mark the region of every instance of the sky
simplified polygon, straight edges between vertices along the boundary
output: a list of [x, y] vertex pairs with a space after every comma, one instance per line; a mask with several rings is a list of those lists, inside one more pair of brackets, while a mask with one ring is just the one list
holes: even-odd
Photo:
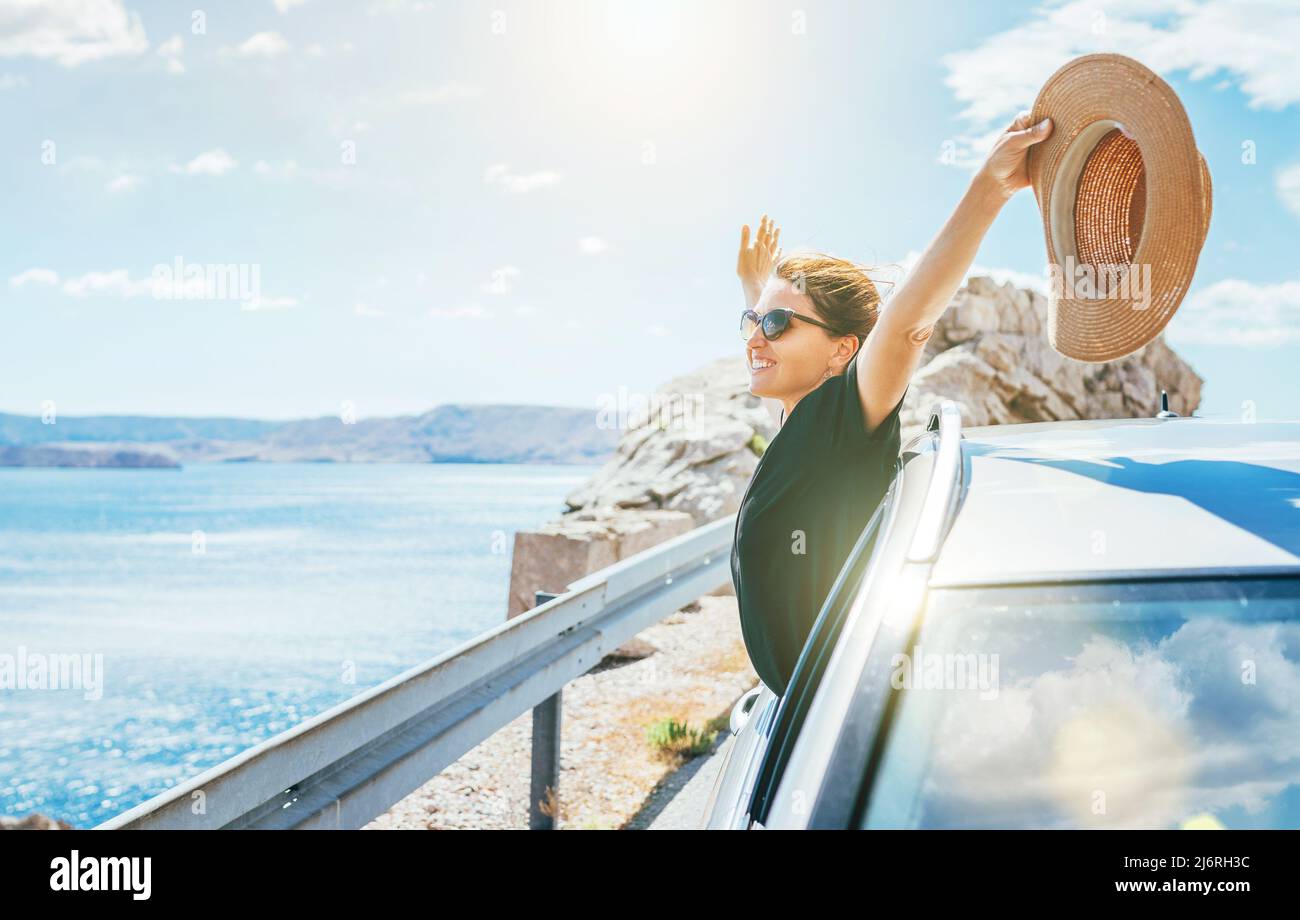
[[[785, 247], [810, 246], [874, 266], [904, 263], [925, 247], [954, 207], [988, 144], [1066, 59], [1100, 50], [1130, 54], [1157, 71], [1179, 92], [1214, 179], [1214, 217], [1192, 289], [1167, 330], [1167, 341], [1207, 380], [1200, 414], [1295, 419], [1300, 372], [1300, 0], [1146, 0], [1026, 3], [596, 0], [231, 0], [206, 7], [139, 0], [0, 0], [0, 191], [7, 218], [0, 226], [0, 411], [291, 418], [352, 412], [360, 418], [422, 412], [442, 403], [523, 403], [594, 407], [618, 392], [641, 393], [743, 347], [736, 330], [742, 295], [734, 271], [740, 225], [768, 212], [780, 222]], [[1026, 189], [1004, 209], [975, 262], [998, 277], [1043, 284], [1046, 253], [1034, 196]], [[235, 265], [231, 283], [154, 284]]]

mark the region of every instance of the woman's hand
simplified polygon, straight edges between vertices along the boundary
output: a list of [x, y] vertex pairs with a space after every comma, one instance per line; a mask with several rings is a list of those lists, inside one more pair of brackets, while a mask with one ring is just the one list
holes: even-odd
[[1027, 154], [1029, 147], [1046, 139], [1052, 132], [1051, 118], [1047, 118], [1037, 124], [1030, 125], [1031, 113], [1023, 111], [997, 140], [977, 175], [977, 180], [981, 180], [1004, 198], [1009, 199], [1020, 189], [1030, 184], [1027, 168]]
[[750, 228], [747, 224], [742, 227], [737, 269], [748, 307], [753, 309], [759, 298], [764, 285], [780, 255], [779, 242], [780, 230], [765, 213], [761, 219], [757, 233], [751, 243]]
[[859, 389], [866, 427], [869, 433], [887, 417], [905, 393], [912, 375], [919, 365], [928, 339], [971, 265], [986, 233], [1008, 199], [1029, 183], [1026, 160], [1028, 148], [1051, 135], [1050, 119], [1030, 127], [1030, 113], [1022, 113], [998, 139], [954, 212], [894, 294], [857, 356]]

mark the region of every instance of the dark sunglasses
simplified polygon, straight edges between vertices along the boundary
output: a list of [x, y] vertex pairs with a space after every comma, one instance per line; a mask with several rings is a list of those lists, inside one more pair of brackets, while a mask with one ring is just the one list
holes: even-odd
[[748, 341], [757, 327], [761, 324], [764, 337], [770, 340], [775, 340], [788, 329], [792, 318], [796, 318], [834, 332], [831, 326], [815, 318], [799, 313], [787, 308], [775, 308], [761, 315], [749, 308], [742, 313], [740, 328], [742, 339]]

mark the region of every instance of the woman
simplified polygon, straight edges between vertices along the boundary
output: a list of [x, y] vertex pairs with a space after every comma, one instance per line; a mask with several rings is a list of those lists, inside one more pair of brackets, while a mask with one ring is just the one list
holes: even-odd
[[741, 321], [751, 375], [750, 392], [781, 403], [781, 426], [759, 462], [739, 509], [731, 563], [744, 640], [758, 676], [775, 694], [783, 695], [805, 641], [834, 580], [888, 484], [900, 448], [899, 415], [903, 397], [931, 333], [963, 279], [989, 226], [1014, 193], [1029, 184], [1026, 165], [1027, 148], [1050, 136], [1050, 119], [1031, 126], [1028, 113], [1022, 113], [999, 138], [953, 213], [883, 312], [872, 280], [854, 263], [818, 254], [779, 257], [779, 231], [765, 215], [752, 242], [748, 225], [742, 229], [738, 271], [748, 306]]

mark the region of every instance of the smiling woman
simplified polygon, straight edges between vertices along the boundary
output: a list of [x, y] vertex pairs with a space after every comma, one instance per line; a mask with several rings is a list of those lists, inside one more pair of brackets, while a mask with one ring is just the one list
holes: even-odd
[[1027, 183], [1025, 151], [1051, 133], [1050, 119], [1031, 126], [1029, 113], [1022, 113], [1003, 133], [950, 218], [883, 313], [875, 285], [860, 265], [818, 253], [780, 257], [779, 231], [765, 214], [751, 243], [748, 225], [743, 228], [737, 268], [747, 302], [745, 333], [751, 393], [782, 403], [782, 426], [760, 460], [738, 511], [731, 563], [744, 640], [759, 677], [778, 696], [783, 692], [832, 583], [889, 483], [900, 447], [900, 412], [909, 383], [934, 328], [972, 262], [982, 238], [1006, 201]]
[[743, 228], [738, 270], [749, 306], [742, 316], [741, 330], [751, 375], [750, 393], [782, 402], [782, 427], [761, 458], [739, 512], [731, 562], [745, 642], [761, 680], [781, 695], [825, 592], [889, 480], [899, 448], [901, 397], [885, 421], [867, 430], [857, 382], [857, 353], [877, 322], [879, 298], [875, 285], [860, 265], [820, 253], [779, 254], [779, 231], [765, 214], [751, 243], [748, 227]]

